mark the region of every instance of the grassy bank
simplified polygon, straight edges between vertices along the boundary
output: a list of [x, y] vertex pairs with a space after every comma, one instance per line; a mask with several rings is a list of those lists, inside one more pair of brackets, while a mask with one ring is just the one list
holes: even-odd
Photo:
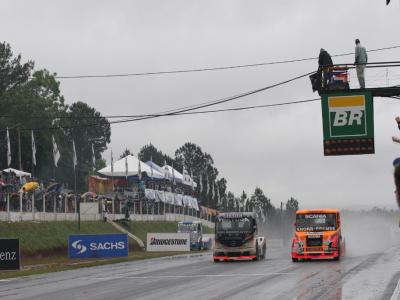
[[[130, 240], [130, 249], [129, 257], [125, 258], [103, 259], [86, 259], [80, 260], [68, 258], [67, 247], [68, 236], [72, 234], [91, 234], [120, 233], [111, 224], [103, 222], [81, 222], [81, 227], [79, 231], [77, 222], [61, 222], [52, 221], [48, 222], [0, 222], [0, 237], [5, 238], [20, 238], [22, 260], [21, 258], [22, 270], [18, 271], [6, 271], [0, 273], [0, 279], [59, 271], [106, 264], [174, 255], [179, 253], [167, 252], [159, 253], [139, 251], [135, 243]], [[178, 222], [151, 222], [132, 221], [119, 223], [128, 230], [145, 242], [148, 232], [158, 232], [173, 233], [177, 231], [177, 226]], [[204, 233], [213, 233], [213, 229], [207, 227], [203, 227]]]
[[12, 223], [4, 222], [0, 222], [0, 237], [14, 237], [20, 239], [21, 251], [23, 256], [31, 256], [37, 253], [47, 253], [58, 252], [67, 249], [68, 236], [72, 234], [89, 234], [112, 233], [119, 233], [114, 227], [107, 223], [103, 222], [81, 222], [81, 227], [79, 231], [77, 222], [60, 222], [52, 221], [50, 222], [16, 222]]

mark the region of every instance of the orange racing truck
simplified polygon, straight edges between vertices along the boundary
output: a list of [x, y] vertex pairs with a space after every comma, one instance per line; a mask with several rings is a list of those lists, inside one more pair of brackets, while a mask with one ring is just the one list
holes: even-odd
[[215, 229], [215, 243], [213, 251], [213, 256], [214, 262], [236, 260], [260, 260], [265, 258], [266, 254], [266, 241], [265, 236], [261, 235], [262, 227], [255, 213], [247, 212], [232, 212], [228, 213], [221, 213], [216, 216]]
[[295, 233], [292, 242], [292, 248], [291, 253], [293, 262], [297, 262], [300, 259], [306, 260], [311, 259], [324, 259], [331, 258], [338, 261], [344, 253], [345, 249], [345, 241], [342, 232], [340, 216], [340, 211], [337, 209], [308, 209], [306, 210], [298, 210], [296, 214]]

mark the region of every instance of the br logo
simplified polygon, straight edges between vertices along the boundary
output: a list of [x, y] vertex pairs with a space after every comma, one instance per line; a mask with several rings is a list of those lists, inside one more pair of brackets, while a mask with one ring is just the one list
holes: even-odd
[[355, 96], [346, 96], [330, 97], [328, 98], [330, 137], [343, 137], [361, 135], [367, 135], [366, 117], [365, 96], [363, 95], [357, 95]]

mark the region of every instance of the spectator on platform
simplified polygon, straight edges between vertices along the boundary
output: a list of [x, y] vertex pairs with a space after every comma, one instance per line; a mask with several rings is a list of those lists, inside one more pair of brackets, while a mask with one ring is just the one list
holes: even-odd
[[359, 39], [356, 39], [355, 42], [356, 45], [355, 50], [355, 62], [357, 75], [360, 87], [360, 89], [365, 89], [365, 78], [364, 73], [365, 67], [368, 61], [368, 55], [367, 57], [366, 47], [362, 46]]
[[330, 69], [332, 68], [333, 63], [332, 59], [330, 55], [325, 49], [321, 48], [320, 51], [318, 62], [319, 66], [318, 71], [322, 74], [323, 82], [322, 88], [325, 89], [327, 88], [328, 82], [330, 82], [332, 73]]

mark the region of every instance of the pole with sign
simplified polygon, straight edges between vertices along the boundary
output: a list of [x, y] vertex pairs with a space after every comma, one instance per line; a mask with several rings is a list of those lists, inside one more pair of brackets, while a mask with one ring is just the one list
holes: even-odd
[[370, 154], [375, 153], [374, 140], [373, 102], [373, 98], [370, 92], [366, 91], [364, 92], [325, 94], [322, 95], [322, 113], [324, 141], [324, 156], [347, 155]]

